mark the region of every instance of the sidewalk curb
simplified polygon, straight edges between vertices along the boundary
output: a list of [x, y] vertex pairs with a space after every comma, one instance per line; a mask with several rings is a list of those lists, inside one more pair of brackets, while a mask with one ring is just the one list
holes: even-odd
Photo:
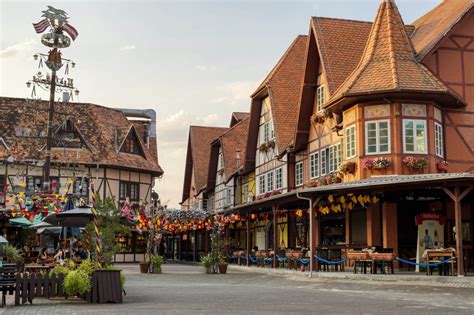
[[323, 279], [356, 282], [370, 282], [387, 284], [410, 285], [415, 285], [453, 287], [474, 288], [474, 277], [459, 277], [437, 276], [413, 275], [393, 274], [354, 274], [350, 272], [313, 272], [311, 278], [309, 276], [309, 272], [302, 272], [297, 270], [277, 269], [231, 265], [227, 267], [234, 271], [251, 272], [269, 275], [280, 276], [295, 276], [309, 280], [312, 279]]

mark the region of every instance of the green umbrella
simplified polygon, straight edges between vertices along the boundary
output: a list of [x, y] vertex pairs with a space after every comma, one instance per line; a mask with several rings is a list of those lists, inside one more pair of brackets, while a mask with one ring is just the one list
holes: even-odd
[[32, 225], [41, 223], [42, 217], [41, 215], [36, 215], [32, 223], [31, 221], [30, 221], [24, 217], [18, 218], [13, 218], [9, 219], [9, 222], [14, 225], [16, 226], [23, 227], [28, 227]]

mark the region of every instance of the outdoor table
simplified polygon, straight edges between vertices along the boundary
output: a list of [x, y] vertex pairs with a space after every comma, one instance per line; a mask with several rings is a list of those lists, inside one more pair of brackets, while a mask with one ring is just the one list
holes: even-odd
[[[423, 256], [424, 259], [426, 264], [428, 264], [433, 260], [431, 259], [435, 259], [437, 258], [443, 260], [455, 257], [455, 250], [451, 248], [447, 249], [428, 249], [424, 251]], [[449, 262], [451, 266], [451, 275], [455, 276], [454, 275], [454, 264], [452, 260], [451, 262]], [[426, 268], [427, 275], [430, 275], [430, 267], [431, 266], [427, 265], [427, 270]]]
[[377, 268], [380, 267], [381, 269], [381, 273], [386, 273], [385, 268], [386, 267], [390, 268], [390, 271], [393, 275], [394, 271], [394, 268], [393, 263], [395, 258], [393, 254], [394, 253], [382, 253], [374, 252], [370, 255], [372, 259], [372, 273], [376, 274], [377, 272]]
[[37, 273], [43, 271], [43, 272], [47, 272], [52, 269], [54, 268], [55, 264], [42, 264], [32, 263], [30, 264], [26, 264], [25, 267], [25, 271], [28, 272]]

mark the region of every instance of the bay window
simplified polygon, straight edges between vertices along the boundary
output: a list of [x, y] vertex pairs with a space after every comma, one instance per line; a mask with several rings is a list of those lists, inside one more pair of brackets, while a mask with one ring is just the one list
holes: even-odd
[[435, 122], [434, 124], [434, 128], [435, 148], [435, 154], [440, 157], [442, 157], [444, 156], [443, 137], [443, 129], [441, 124], [437, 122]]
[[403, 133], [404, 149], [404, 153], [427, 154], [427, 143], [426, 124], [426, 120], [403, 119]]
[[380, 120], [378, 121], [369, 121], [365, 123], [366, 131], [365, 129], [366, 143], [366, 154], [371, 154], [390, 153], [390, 122], [387, 120]]
[[355, 124], [351, 126], [346, 128], [345, 136], [346, 152], [346, 159], [350, 159], [356, 156], [356, 131]]

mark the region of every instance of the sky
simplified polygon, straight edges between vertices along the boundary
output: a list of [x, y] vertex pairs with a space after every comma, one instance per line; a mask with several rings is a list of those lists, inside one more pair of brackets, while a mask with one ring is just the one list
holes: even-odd
[[[37, 64], [31, 56], [36, 52], [47, 53], [47, 48], [40, 43], [40, 35], [36, 34], [31, 24], [41, 21], [41, 12], [48, 4], [64, 10], [70, 14], [70, 23], [79, 31], [79, 35], [69, 48], [63, 50], [63, 57], [74, 60], [77, 65], [72, 74], [76, 87], [80, 90], [79, 101], [112, 107], [151, 108], [157, 112], [157, 129], [159, 162], [165, 172], [163, 178], [158, 180], [156, 187], [162, 201], [170, 207], [179, 207], [182, 192], [187, 141], [189, 125], [228, 126], [232, 111], [250, 111], [250, 95], [272, 68], [297, 35], [308, 34], [310, 16], [320, 16], [373, 21], [380, 0], [371, 0], [253, 1], [75, 1], [0, 1], [0, 96], [29, 97], [30, 93], [25, 84], [37, 70]], [[397, 3], [405, 23], [410, 23], [436, 5], [440, 0], [398, 0]], [[45, 93], [41, 98], [48, 99]]]

